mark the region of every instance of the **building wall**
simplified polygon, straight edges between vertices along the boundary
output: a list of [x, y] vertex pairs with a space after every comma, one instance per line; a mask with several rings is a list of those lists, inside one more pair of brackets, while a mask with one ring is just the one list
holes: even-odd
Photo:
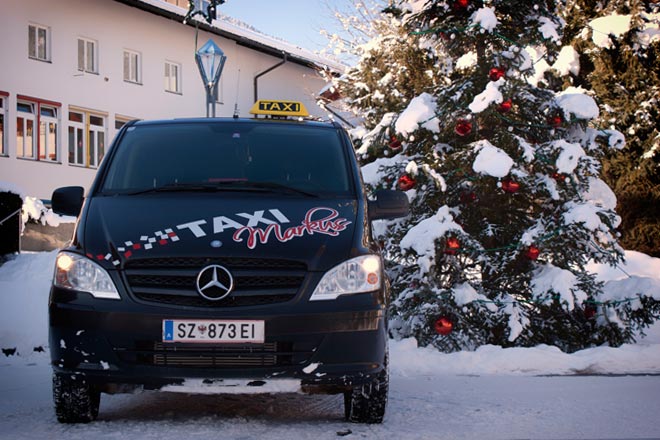
[[[194, 59], [195, 45], [195, 28], [112, 0], [2, 0], [0, 23], [0, 96], [4, 95], [4, 114], [5, 148], [0, 158], [0, 180], [18, 184], [28, 195], [49, 199], [53, 188], [70, 185], [90, 186], [97, 167], [72, 165], [68, 156], [68, 115], [71, 110], [87, 111], [104, 119], [106, 150], [116, 132], [115, 122], [120, 119], [148, 119], [205, 116], [205, 91]], [[231, 116], [237, 104], [240, 116], [248, 117], [253, 101], [253, 78], [257, 74], [282, 60], [239, 45], [234, 41], [201, 31], [198, 37], [199, 47], [211, 37], [228, 57], [221, 79], [217, 116]], [[17, 158], [17, 102], [20, 95], [60, 104], [58, 113], [57, 162]], [[259, 98], [302, 100], [313, 115], [325, 115], [315, 104], [314, 98], [326, 83], [311, 68], [288, 62], [259, 79]], [[50, 62], [28, 58], [28, 27], [31, 23], [50, 28]], [[77, 39], [81, 37], [97, 42], [98, 74], [78, 71]], [[142, 84], [127, 83], [123, 77], [123, 52], [127, 49], [141, 54]], [[164, 66], [166, 60], [181, 64], [181, 94], [165, 91]]]

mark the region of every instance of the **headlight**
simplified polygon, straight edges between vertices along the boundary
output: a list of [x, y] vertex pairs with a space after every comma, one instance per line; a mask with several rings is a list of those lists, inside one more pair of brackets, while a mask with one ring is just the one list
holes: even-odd
[[60, 252], [57, 257], [53, 284], [61, 288], [85, 292], [89, 293], [96, 298], [109, 299], [121, 299], [117, 290], [113, 282], [107, 272], [99, 265], [85, 257], [74, 253], [66, 252]]
[[324, 275], [311, 296], [309, 301], [335, 299], [341, 295], [374, 291], [380, 289], [382, 282], [382, 277], [381, 260], [379, 256], [373, 255], [365, 255], [348, 260], [331, 269]]

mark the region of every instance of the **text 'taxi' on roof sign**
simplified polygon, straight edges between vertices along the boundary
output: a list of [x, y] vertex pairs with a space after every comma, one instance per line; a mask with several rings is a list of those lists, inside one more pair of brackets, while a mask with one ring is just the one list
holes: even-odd
[[309, 116], [309, 114], [302, 102], [292, 101], [270, 100], [258, 100], [253, 106], [250, 111], [251, 114], [258, 115], [285, 116], [295, 116], [304, 117]]

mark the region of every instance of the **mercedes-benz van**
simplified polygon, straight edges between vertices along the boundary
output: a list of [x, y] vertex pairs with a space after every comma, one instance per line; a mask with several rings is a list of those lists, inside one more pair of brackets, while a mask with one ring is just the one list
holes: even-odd
[[378, 246], [372, 238], [370, 221], [407, 215], [408, 201], [403, 192], [381, 190], [368, 202], [349, 135], [337, 124], [296, 120], [210, 118], [129, 122], [119, 131], [86, 196], [82, 187], [59, 188], [52, 197], [54, 211], [79, 216], [72, 243], [57, 256], [49, 304], [50, 335], [55, 411], [60, 422], [90, 422], [97, 417], [101, 393], [125, 392], [137, 389], [184, 390], [192, 393], [240, 387], [251, 392], [344, 393], [346, 418], [354, 422], [379, 423], [383, 420], [388, 392], [387, 318], [388, 284]]

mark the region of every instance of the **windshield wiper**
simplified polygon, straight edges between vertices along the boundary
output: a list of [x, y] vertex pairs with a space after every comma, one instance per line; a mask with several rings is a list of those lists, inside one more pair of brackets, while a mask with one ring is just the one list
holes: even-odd
[[319, 195], [303, 190], [297, 188], [274, 182], [258, 182], [242, 181], [241, 184], [251, 188], [270, 190], [276, 192], [293, 193], [303, 195], [307, 197], [319, 198]]
[[240, 181], [222, 181], [224, 182], [201, 183], [171, 183], [160, 186], [122, 193], [117, 193], [124, 195], [135, 195], [160, 192], [204, 192], [227, 191], [249, 191], [254, 192], [260, 189], [242, 186], [246, 182]]
[[114, 193], [112, 194], [133, 195], [137, 195], [149, 193], [166, 192], [204, 192], [227, 191], [267, 192], [282, 192], [299, 194], [308, 197], [318, 198], [318, 195], [292, 187], [277, 183], [271, 182], [253, 182], [241, 180], [226, 180], [228, 181], [210, 182], [186, 183], [171, 183], [160, 186], [122, 193]]

